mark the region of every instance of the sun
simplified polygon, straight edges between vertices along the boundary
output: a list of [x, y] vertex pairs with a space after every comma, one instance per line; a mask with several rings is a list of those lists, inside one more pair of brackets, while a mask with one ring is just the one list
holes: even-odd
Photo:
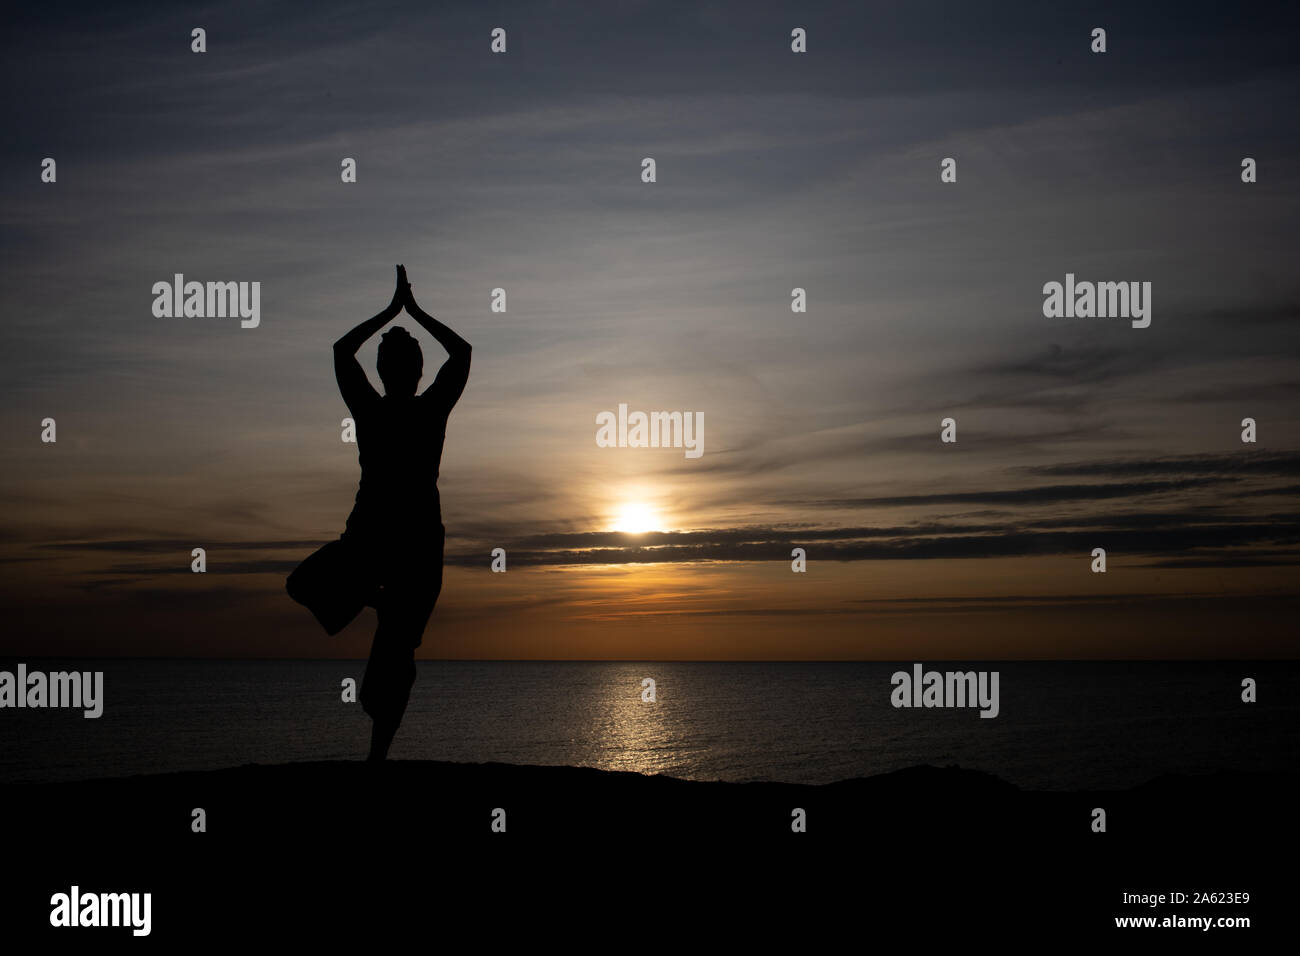
[[624, 505], [618, 514], [614, 523], [614, 530], [627, 533], [636, 534], [644, 533], [655, 529], [658, 523], [658, 516], [651, 507], [643, 503], [629, 503]]

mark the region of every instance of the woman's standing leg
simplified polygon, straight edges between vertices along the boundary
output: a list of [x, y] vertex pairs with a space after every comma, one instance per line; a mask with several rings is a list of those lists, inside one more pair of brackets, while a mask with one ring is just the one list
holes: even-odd
[[379, 609], [379, 621], [360, 692], [360, 701], [364, 710], [372, 719], [372, 734], [369, 761], [384, 761], [404, 714], [415, 678], [414, 648], [409, 639], [409, 631], [400, 625], [402, 616], [397, 613], [390, 596]]
[[384, 761], [405, 712], [416, 674], [414, 655], [438, 598], [441, 586], [441, 547], [436, 569], [423, 562], [417, 567], [407, 564], [409, 572], [396, 575], [385, 587], [378, 609], [378, 624], [360, 694], [360, 703], [373, 722], [369, 761]]

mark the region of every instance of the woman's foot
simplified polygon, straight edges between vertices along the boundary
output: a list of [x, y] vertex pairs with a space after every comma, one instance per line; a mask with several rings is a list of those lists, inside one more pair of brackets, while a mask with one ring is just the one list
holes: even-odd
[[374, 720], [372, 727], [371, 747], [367, 762], [381, 762], [385, 761], [393, 739], [399, 724], [384, 721]]

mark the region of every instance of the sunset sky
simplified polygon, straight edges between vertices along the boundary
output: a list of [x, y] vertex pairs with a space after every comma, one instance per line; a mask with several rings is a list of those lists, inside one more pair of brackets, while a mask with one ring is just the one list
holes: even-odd
[[[214, 4], [190, 11], [125, 4], [29, 8], [0, 40], [7, 91], [0, 169], [0, 428], [1, 655], [364, 656], [373, 630], [373, 611], [332, 639], [283, 590], [284, 575], [343, 528], [360, 475], [332, 368], [332, 341], [389, 302], [395, 262], [406, 264], [418, 302], [474, 344], [470, 382], [449, 423], [439, 485], [448, 537], [444, 591], [419, 653], [428, 658], [803, 659], [1294, 657], [1300, 557], [1300, 273], [1297, 269], [1300, 86], [1294, 8], [1190, 3], [1163, 17], [1092, 4], [1011, 4], [937, 12], [923, 4], [698, 4]], [[1042, 285], [1065, 277], [1153, 283], [1152, 321], [1044, 318]], [[177, 272], [192, 280], [261, 281], [261, 320], [155, 318], [151, 286]], [[703, 412], [704, 451], [596, 447], [596, 414], [618, 408]], [[423, 344], [427, 386], [445, 354], [408, 316], [398, 318]], [[1092, 27], [1108, 29], [1108, 53], [1089, 52]], [[808, 54], [790, 52], [791, 28], [808, 30]], [[190, 53], [191, 28], [206, 28], [208, 53]], [[939, 182], [942, 158], [957, 158], [957, 183]], [[190, 573], [194, 546], [207, 548], [208, 573]], [[1090, 573], [1092, 548], [1107, 549], [1107, 574]], [[342, 158], [357, 159], [358, 182], [340, 183]], [[956, 418], [958, 442], [939, 442], [942, 418]], [[508, 573], [489, 572], [494, 547], [507, 549]], [[793, 547], [808, 550], [808, 573], [791, 573]], [[507, 290], [508, 313], [489, 311], [492, 288]], [[496, 26], [507, 29], [508, 53], [488, 51]], [[808, 313], [791, 313], [793, 287], [807, 289]], [[1257, 159], [1258, 183], [1242, 184], [1240, 162]], [[656, 159], [658, 182], [641, 183], [642, 157]], [[57, 444], [39, 440], [44, 417], [57, 419]], [[39, 181], [45, 156], [57, 159], [57, 183]], [[1258, 443], [1240, 441], [1246, 416], [1258, 421]], [[359, 353], [374, 382], [375, 338]], [[655, 531], [627, 535], [632, 516]]]

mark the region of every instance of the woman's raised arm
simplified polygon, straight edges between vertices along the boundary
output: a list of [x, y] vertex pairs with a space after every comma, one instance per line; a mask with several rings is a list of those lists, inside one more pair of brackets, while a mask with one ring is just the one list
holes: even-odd
[[410, 294], [404, 266], [397, 265], [397, 282], [393, 299], [383, 311], [359, 324], [334, 343], [334, 355], [336, 378], [343, 398], [349, 409], [355, 413], [361, 405], [371, 399], [378, 399], [378, 394], [370, 383], [355, 357], [360, 346], [400, 313], [405, 300]]
[[405, 308], [448, 352], [448, 358], [441, 367], [433, 382], [420, 397], [436, 400], [450, 410], [460, 398], [468, 378], [472, 351], [470, 344], [447, 326], [421, 309], [415, 302], [409, 283], [406, 287]]

